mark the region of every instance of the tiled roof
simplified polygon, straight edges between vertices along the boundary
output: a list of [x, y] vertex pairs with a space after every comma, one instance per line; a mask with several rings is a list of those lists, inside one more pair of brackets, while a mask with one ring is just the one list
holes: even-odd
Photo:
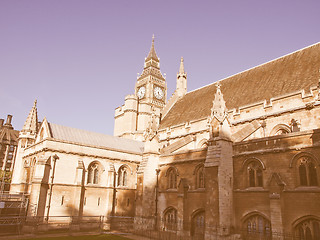
[[[221, 84], [221, 90], [225, 98], [226, 105], [229, 110], [237, 108], [266, 100], [268, 101], [272, 98], [299, 91], [303, 89], [308, 93], [311, 86], [317, 86], [319, 77], [320, 59], [320, 42], [311, 46], [264, 64], [240, 73], [219, 81]], [[211, 84], [188, 93], [179, 100], [175, 104], [161, 122], [160, 129], [163, 129], [175, 125], [207, 117], [211, 112], [212, 103], [216, 90], [216, 83]]]
[[89, 146], [106, 148], [116, 150], [141, 154], [143, 152], [144, 144], [141, 142], [133, 140], [116, 137], [109, 135], [98, 133], [88, 131], [69, 127], [51, 123], [49, 123], [52, 135], [54, 139], [66, 141], [74, 143], [77, 143]]

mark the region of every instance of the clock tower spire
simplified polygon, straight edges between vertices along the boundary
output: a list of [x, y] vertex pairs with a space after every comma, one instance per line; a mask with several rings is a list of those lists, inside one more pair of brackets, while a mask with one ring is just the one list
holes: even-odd
[[137, 78], [134, 95], [129, 95], [126, 97], [124, 106], [116, 109], [114, 135], [138, 139], [142, 139], [143, 133], [147, 128], [152, 116], [155, 122], [159, 123], [161, 110], [166, 103], [167, 95], [167, 86], [166, 81], [160, 70], [160, 59], [157, 55], [155, 49], [155, 39], [153, 35], [150, 50], [144, 62], [144, 67], [141, 74]]

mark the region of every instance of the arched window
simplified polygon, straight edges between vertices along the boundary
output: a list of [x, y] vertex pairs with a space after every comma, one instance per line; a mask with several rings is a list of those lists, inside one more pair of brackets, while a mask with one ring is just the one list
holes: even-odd
[[170, 168], [167, 172], [168, 183], [167, 187], [168, 186], [167, 188], [169, 189], [173, 189], [177, 188], [177, 174], [175, 169], [174, 168]]
[[171, 207], [164, 211], [164, 224], [165, 230], [176, 230], [177, 228], [177, 210], [175, 208]]
[[198, 211], [197, 213], [192, 216], [191, 231], [191, 235], [193, 238], [194, 239], [204, 239], [205, 221], [205, 212], [203, 211]]
[[127, 174], [128, 176], [127, 171], [128, 173], [127, 168], [126, 166], [125, 166], [121, 166], [118, 171], [118, 186], [127, 186]]
[[262, 167], [260, 163], [256, 161], [251, 161], [247, 166], [248, 184], [249, 187], [263, 187], [263, 180]]
[[244, 228], [245, 239], [271, 239], [271, 225], [269, 220], [258, 214], [255, 214], [246, 219], [244, 222], [243, 228]]
[[287, 134], [291, 132], [292, 132], [290, 127], [285, 124], [280, 124], [276, 125], [272, 130], [271, 129], [270, 136], [280, 135]]
[[317, 168], [315, 163], [311, 157], [307, 156], [303, 156], [298, 159], [298, 169], [300, 184], [302, 186], [318, 186], [318, 179]]
[[309, 220], [305, 220], [297, 225], [295, 228], [295, 232], [296, 238], [294, 239], [303, 240], [316, 240], [320, 239], [320, 223], [318, 220], [314, 219], [307, 219]]
[[195, 185], [197, 189], [200, 188], [204, 188], [205, 186], [205, 180], [204, 169], [203, 165], [199, 165], [201, 166], [196, 167], [195, 176]]
[[90, 184], [98, 184], [99, 182], [99, 164], [95, 162], [93, 163], [91, 163], [88, 168], [88, 174], [87, 183]]

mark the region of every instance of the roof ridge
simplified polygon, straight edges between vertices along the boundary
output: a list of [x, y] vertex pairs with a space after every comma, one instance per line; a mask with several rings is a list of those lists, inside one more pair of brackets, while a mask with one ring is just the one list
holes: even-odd
[[[92, 133], [101, 135], [110, 137], [118, 139], [122, 139], [126, 141], [128, 140], [129, 141], [135, 142], [139, 142], [141, 141], [131, 139], [123, 138], [115, 136], [108, 134], [92, 131], [84, 129], [83, 129], [72, 127], [67, 126], [59, 124], [48, 122], [49, 126], [52, 124], [58, 126], [67, 128], [71, 129], [84, 131], [88, 133]], [[54, 139], [54, 136], [53, 137]]]
[[259, 65], [249, 68], [240, 72], [236, 73], [224, 78], [208, 84], [204, 86], [198, 88], [186, 93], [186, 95], [188, 94], [196, 91], [209, 86], [230, 78], [235, 76], [246, 72], [262, 66], [270, 63], [273, 62], [277, 61], [281, 59], [299, 52], [304, 50], [315, 46], [319, 44], [320, 44], [320, 42], [318, 42], [300, 49], [293, 52], [287, 54], [274, 59], [263, 63]]

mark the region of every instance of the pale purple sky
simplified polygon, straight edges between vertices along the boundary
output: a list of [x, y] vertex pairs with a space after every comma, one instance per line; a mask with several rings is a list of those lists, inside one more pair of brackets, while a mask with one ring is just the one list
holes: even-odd
[[167, 75], [168, 95], [170, 97], [175, 88], [175, 82], [181, 56], [185, 58], [185, 69], [188, 75], [188, 91], [192, 90], [211, 83], [320, 41], [320, 0], [272, 0], [264, 1], [250, 0], [169, 1], [75, 0], [30, 0], [26, 1], [0, 0], [0, 118], [6, 118], [6, 114], [13, 114], [13, 126], [20, 131], [34, 101], [38, 99], [38, 108], [39, 120], [46, 116], [49, 122], [113, 135], [114, 109], [124, 103], [124, 97], [128, 94], [133, 94], [137, 73], [142, 71], [144, 60], [150, 48], [152, 35], [155, 34], [155, 48], [161, 64], [161, 71]]

